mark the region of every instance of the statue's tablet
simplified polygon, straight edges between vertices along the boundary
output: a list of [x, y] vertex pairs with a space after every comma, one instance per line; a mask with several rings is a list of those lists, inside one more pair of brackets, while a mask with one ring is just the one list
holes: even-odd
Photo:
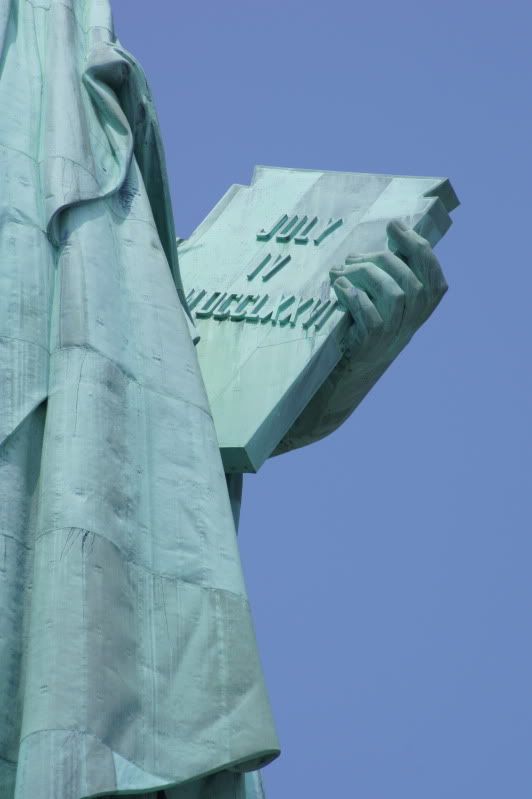
[[386, 224], [392, 219], [399, 219], [435, 244], [451, 225], [448, 213], [458, 203], [451, 186], [445, 179], [257, 167], [250, 186], [233, 185], [190, 238], [179, 246], [180, 267], [188, 303], [201, 337], [197, 349], [226, 471], [256, 471], [273, 450], [339, 360], [350, 319], [338, 304], [330, 282], [329, 269], [344, 264], [348, 256], [387, 248]]

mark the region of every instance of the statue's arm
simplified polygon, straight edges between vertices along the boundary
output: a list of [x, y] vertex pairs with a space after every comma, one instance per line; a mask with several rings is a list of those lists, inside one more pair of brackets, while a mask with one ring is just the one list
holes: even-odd
[[275, 450], [275, 455], [319, 440], [339, 427], [358, 405], [418, 329], [435, 309], [447, 289], [447, 284], [439, 263], [429, 243], [417, 233], [393, 221], [388, 227], [389, 249], [382, 252], [349, 258], [346, 267], [330, 273], [338, 299], [351, 314], [353, 320], [345, 354], [335, 369], [314, 396]]

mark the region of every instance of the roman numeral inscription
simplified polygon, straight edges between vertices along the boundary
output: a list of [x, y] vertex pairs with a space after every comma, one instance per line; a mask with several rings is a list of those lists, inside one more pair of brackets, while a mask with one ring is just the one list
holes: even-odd
[[266, 242], [271, 241], [274, 237], [278, 243], [287, 243], [293, 240], [297, 244], [303, 245], [308, 244], [311, 236], [315, 246], [319, 246], [323, 241], [343, 224], [342, 218], [329, 218], [328, 222], [319, 224], [319, 220], [317, 216], [312, 217], [295, 215], [291, 217], [283, 213], [274, 224], [267, 229], [263, 228], [256, 234], [257, 241]]
[[[275, 242], [281, 244], [288, 244], [292, 242], [298, 245], [306, 245], [312, 237], [315, 246], [319, 246], [344, 223], [342, 218], [329, 218], [328, 222], [320, 223], [318, 216], [298, 215], [290, 216], [284, 213], [268, 228], [261, 228], [256, 235], [257, 242]], [[267, 282], [291, 262], [292, 257], [284, 248], [277, 254], [269, 252], [262, 256], [252, 265], [250, 270], [247, 274], [247, 278], [250, 282], [260, 275], [263, 282]]]
[[313, 328], [317, 331], [321, 330], [334, 311], [342, 311], [339, 304], [336, 300], [298, 297], [292, 294], [272, 297], [268, 294], [248, 294], [214, 291], [210, 292], [204, 289], [192, 289], [186, 297], [188, 308], [200, 319], [213, 319], [219, 321], [230, 320], [234, 322], [244, 322], [254, 324], [268, 324], [294, 327], [300, 324], [305, 331]]
[[[315, 216], [306, 223], [305, 224], [301, 231], [294, 235], [294, 240], [295, 244], [307, 244], [309, 239], [309, 234], [317, 223], [319, 218]], [[306, 217], [303, 218], [306, 219]]]
[[318, 233], [314, 239], [314, 245], [318, 246], [330, 235], [335, 231], [343, 224], [343, 220], [340, 218], [335, 219], [331, 218], [328, 222], [326, 226]]
[[270, 241], [273, 237], [285, 224], [288, 220], [288, 215], [284, 214], [277, 220], [269, 230], [266, 230], [263, 228], [258, 232], [256, 237], [258, 241]]
[[[335, 300], [310, 297], [298, 297], [292, 294], [272, 297], [268, 294], [254, 293], [234, 293], [194, 288], [189, 293], [186, 299], [189, 310], [199, 319], [212, 319], [218, 321], [246, 322], [252, 324], [268, 324], [294, 327], [299, 324], [305, 330], [320, 331], [335, 311], [341, 311], [339, 303]], [[293, 242], [298, 245], [307, 245], [311, 239], [315, 246], [319, 246], [344, 223], [342, 218], [329, 218], [327, 222], [320, 222], [318, 216], [282, 214], [270, 227], [261, 229], [256, 235], [257, 241], [277, 243], [283, 245]], [[252, 264], [247, 276], [249, 282], [260, 276], [261, 282], [266, 283], [292, 262], [292, 256], [283, 246], [277, 254], [269, 251]]]
[[248, 280], [252, 280], [268, 265], [268, 270], [262, 274], [262, 280], [267, 281], [291, 261], [291, 255], [278, 255], [274, 260], [271, 252], [261, 259], [258, 265], [247, 275]]

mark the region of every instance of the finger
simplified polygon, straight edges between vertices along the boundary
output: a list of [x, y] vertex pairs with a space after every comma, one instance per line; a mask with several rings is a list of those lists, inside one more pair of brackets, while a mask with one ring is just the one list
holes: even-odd
[[397, 220], [388, 223], [387, 230], [390, 249], [396, 252], [398, 256], [403, 256], [416, 276], [427, 289], [430, 295], [436, 295], [437, 299], [441, 298], [447, 289], [447, 284], [439, 263], [428, 241], [421, 236], [415, 231], [406, 227], [403, 223]]
[[400, 327], [405, 311], [405, 294], [393, 278], [373, 263], [364, 261], [362, 262], [347, 266], [342, 270], [341, 275], [348, 280], [356, 287], [362, 289], [374, 304], [384, 323], [385, 328], [390, 332], [395, 333]]
[[371, 341], [379, 341], [384, 327], [382, 318], [377, 309], [366, 293], [352, 284], [346, 277], [341, 277], [334, 281], [333, 286], [339, 302], [351, 315], [353, 319], [353, 341], [361, 346]]
[[421, 247], [430, 247], [428, 241], [421, 236], [414, 230], [407, 227], [401, 220], [391, 220], [388, 224], [386, 229], [389, 241], [393, 245], [395, 249], [407, 258], [416, 254]]
[[415, 313], [423, 303], [423, 286], [408, 265], [397, 255], [390, 251], [384, 251], [369, 254], [353, 256], [348, 256], [345, 262], [347, 266], [368, 262], [373, 263], [389, 275], [397, 283], [404, 293], [407, 310]]

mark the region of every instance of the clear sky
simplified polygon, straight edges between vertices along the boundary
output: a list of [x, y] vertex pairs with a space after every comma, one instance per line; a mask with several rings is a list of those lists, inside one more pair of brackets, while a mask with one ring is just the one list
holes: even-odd
[[264, 771], [268, 799], [529, 799], [532, 794], [532, 678], [531, 323], [532, 266], [528, 247], [531, 227], [532, 74], [531, 19], [527, 2], [305, 0], [233, 0], [202, 2], [113, 0], [119, 39], [143, 64], [156, 99], [164, 137], [178, 234], [187, 236], [232, 183], [249, 183], [254, 164], [450, 177], [463, 205], [454, 212], [454, 224], [437, 250], [451, 288], [441, 306], [347, 423], [326, 441], [268, 462], [258, 475], [246, 477], [241, 532], [242, 555], [262, 659], [283, 750], [281, 758]]

